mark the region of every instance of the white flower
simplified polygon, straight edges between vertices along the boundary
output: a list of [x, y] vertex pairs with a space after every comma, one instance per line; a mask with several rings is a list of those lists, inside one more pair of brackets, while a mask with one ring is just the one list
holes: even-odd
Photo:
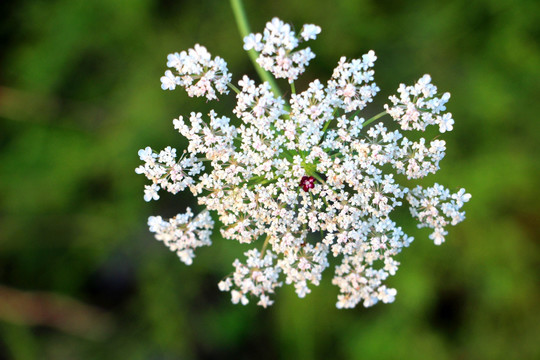
[[146, 147], [145, 149], [142, 149], [138, 151], [138, 154], [141, 160], [145, 162], [149, 162], [153, 161], [156, 156], [150, 147]]
[[453, 194], [452, 193], [452, 198], [456, 201], [456, 205], [459, 207], [462, 207], [464, 203], [469, 201], [471, 197], [471, 195], [465, 192], [465, 189], [461, 188], [457, 193]]
[[262, 38], [262, 34], [249, 34], [248, 36], [244, 37], [244, 47], [243, 45], [244, 50], [248, 51], [249, 50], [254, 49], [257, 51], [261, 51], [263, 47], [263, 43], [261, 42]]
[[161, 77], [161, 86], [163, 90], [174, 90], [177, 84], [180, 84], [180, 78], [177, 76], [173, 75], [173, 73], [169, 70], [165, 71], [165, 75]]
[[[341, 57], [327, 84], [315, 79], [304, 90], [286, 97], [276, 97], [267, 81], [260, 85], [245, 75], [238, 82], [238, 88], [230, 85], [231, 77], [222, 58], [211, 56], [204, 47], [197, 45], [193, 49], [168, 55], [167, 66], [177, 71], [178, 77], [168, 70], [162, 80], [164, 89], [173, 89], [177, 84], [185, 87], [189, 95], [215, 99], [218, 93], [226, 93], [229, 86], [237, 91], [235, 106], [231, 117], [218, 115], [213, 109], [206, 115], [195, 112], [173, 119], [173, 128], [188, 140], [187, 148], [181, 152], [171, 147], [156, 152], [149, 147], [138, 151], [142, 163], [135, 171], [150, 180], [144, 191], [145, 201], [156, 200], [161, 189], [174, 193], [188, 189], [205, 209], [195, 218], [190, 209], [167, 221], [157, 216], [148, 219], [149, 229], [186, 264], [191, 264], [197, 248], [211, 244], [210, 233], [214, 223], [209, 214], [213, 210], [221, 222], [220, 231], [223, 238], [237, 241], [251, 248], [244, 252], [246, 259], [233, 261], [234, 272], [218, 283], [219, 290], [230, 292], [232, 303], [245, 305], [254, 300], [262, 308], [272, 305], [274, 291], [284, 284], [293, 286], [299, 297], [306, 297], [320, 282], [324, 272], [330, 265], [330, 256], [339, 258], [332, 281], [339, 289], [337, 308], [348, 308], [394, 302], [397, 291], [386, 286], [386, 279], [396, 274], [400, 265], [395, 257], [413, 241], [392, 219], [397, 209], [406, 204], [421, 227], [432, 228], [429, 238], [439, 245], [445, 241], [449, 228], [466, 218], [461, 206], [472, 197], [462, 189], [455, 193], [438, 184], [426, 188], [406, 182], [436, 173], [446, 151], [446, 142], [441, 139], [428, 140], [416, 135], [404, 137], [402, 130], [424, 131], [429, 125], [437, 125], [442, 133], [452, 131], [454, 120], [445, 108], [451, 94], [438, 95], [429, 75], [425, 75], [412, 86], [400, 85], [397, 96], [390, 96], [391, 106], [385, 105], [384, 112], [372, 117], [358, 113], [369, 105], [379, 90], [374, 80], [375, 52], [371, 50], [358, 59]], [[250, 34], [244, 38], [244, 49], [259, 51], [257, 62], [277, 78], [295, 81], [315, 55], [309, 48], [297, 49], [303, 41], [315, 39], [321, 29], [315, 25], [304, 25], [298, 37], [288, 24], [274, 17], [261, 34]], [[390, 131], [382, 122], [372, 123], [386, 113], [402, 128]], [[236, 126], [230, 117], [238, 120]]]
[[302, 29], [301, 33], [301, 37], [306, 41], [309, 40], [315, 40], [318, 34], [320, 34], [321, 30], [319, 26], [311, 24], [305, 24]]
[[157, 200], [160, 198], [158, 192], [160, 188], [155, 184], [151, 184], [153, 185], [145, 185], [144, 195], [144, 199], [147, 203], [148, 202], [152, 200]]
[[452, 116], [450, 113], [446, 113], [440, 118], [439, 123], [440, 132], [443, 133], [447, 131], [452, 131], [453, 129], [454, 119], [453, 121]]
[[390, 303], [394, 301], [396, 296], [397, 292], [395, 289], [391, 288], [390, 289], [385, 286], [384, 286], [379, 289], [379, 291], [378, 298], [384, 302], [385, 303]]
[[377, 58], [374, 51], [372, 50], [371, 49], [368, 53], [363, 55], [362, 58], [362, 62], [364, 65], [364, 70], [366, 70], [369, 68], [374, 66], [374, 62], [375, 62]]
[[183, 56], [182, 56], [178, 53], [172, 53], [167, 56], [167, 67], [172, 68], [179, 68], [182, 66], [182, 62]]

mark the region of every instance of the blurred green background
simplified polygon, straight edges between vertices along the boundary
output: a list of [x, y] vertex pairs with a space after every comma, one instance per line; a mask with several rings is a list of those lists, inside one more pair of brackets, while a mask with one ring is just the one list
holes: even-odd
[[290, 286], [279, 290], [273, 308], [232, 306], [229, 294], [219, 292], [216, 283], [232, 270], [231, 262], [247, 248], [214, 236], [214, 246], [200, 249], [191, 268], [184, 265], [149, 233], [145, 222], [149, 215], [171, 216], [195, 204], [191, 195], [163, 196], [159, 202], [145, 203], [142, 198], [145, 179], [135, 174], [139, 149], [149, 145], [156, 149], [171, 145], [182, 148], [186, 142], [172, 129], [172, 118], [213, 107], [221, 114], [231, 114], [234, 96], [224, 97], [216, 104], [188, 98], [183, 90], [165, 92], [159, 89], [167, 54], [201, 44], [227, 61], [236, 81], [245, 73], [256, 76], [241, 43], [228, 1], [130, 0], [19, 0], [0, 3], [0, 359], [536, 359], [540, 359], [539, 204], [540, 2], [534, 0], [424, 1], [291, 0], [245, 1], [253, 31], [260, 31], [274, 15], [300, 28], [303, 23], [319, 24], [323, 30], [318, 40], [310, 43], [317, 56], [297, 86], [299, 90], [316, 77], [326, 82], [340, 56], [355, 58], [373, 48], [377, 53], [376, 80], [382, 91], [369, 111], [376, 113], [402, 81], [409, 84], [428, 72], [439, 89], [453, 93], [449, 108], [456, 121], [454, 132], [441, 136], [449, 145], [440, 173], [427, 179], [457, 189], [464, 186], [474, 197], [465, 207], [467, 220], [451, 230], [446, 243], [437, 248], [406, 216], [397, 221], [417, 240], [400, 255], [401, 270], [388, 282], [399, 291], [394, 304], [343, 311], [335, 310], [337, 289], [329, 283], [333, 270], [328, 270], [322, 285], [301, 301]]

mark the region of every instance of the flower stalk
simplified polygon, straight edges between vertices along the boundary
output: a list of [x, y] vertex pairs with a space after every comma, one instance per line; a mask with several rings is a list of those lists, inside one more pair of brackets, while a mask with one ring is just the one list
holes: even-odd
[[[236, 23], [242, 39], [249, 35], [251, 33], [249, 24], [244, 7], [242, 0], [230, 0], [231, 7], [233, 12]], [[269, 72], [265, 71], [257, 62], [258, 52], [253, 49], [246, 51], [254, 67], [262, 81], [266, 81], [270, 84], [272, 91], [276, 97], [281, 97], [282, 94], [276, 82]]]

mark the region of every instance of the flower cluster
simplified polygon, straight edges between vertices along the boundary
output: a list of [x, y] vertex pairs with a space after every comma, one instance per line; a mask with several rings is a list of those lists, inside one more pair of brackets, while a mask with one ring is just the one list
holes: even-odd
[[[245, 253], [246, 261], [236, 259], [233, 264], [235, 271], [218, 284], [221, 291], [230, 291], [233, 303], [247, 304], [253, 297], [263, 308], [273, 303], [271, 297], [277, 288], [285, 284], [293, 285], [298, 296], [303, 297], [319, 284], [333, 257], [339, 260], [332, 283], [339, 288], [337, 308], [351, 308], [360, 303], [367, 307], [380, 302], [392, 302], [398, 292], [384, 284], [387, 278], [395, 274], [400, 264], [395, 257], [413, 241], [391, 218], [398, 207], [408, 206], [419, 227], [428, 227], [434, 230], [430, 237], [437, 245], [443, 242], [449, 225], [455, 225], [465, 218], [461, 208], [471, 197], [462, 189], [454, 193], [438, 184], [424, 188], [410, 182], [436, 172], [447, 147], [443, 140], [408, 139], [400, 130], [389, 130], [379, 118], [387, 114], [405, 130], [426, 130], [427, 125], [438, 125], [440, 133], [452, 130], [453, 121], [445, 106], [450, 94], [439, 96], [428, 74], [412, 86], [401, 85], [382, 113], [368, 119], [359, 116], [359, 112], [368, 105], [379, 90], [374, 81], [375, 52], [370, 51], [358, 59], [341, 58], [328, 82], [312, 81], [303, 92], [296, 93], [293, 86], [289, 98], [276, 96], [268, 82], [259, 84], [245, 75], [233, 87], [224, 61], [218, 57], [213, 60], [205, 48], [198, 46], [186, 52], [169, 55], [168, 65], [178, 69], [179, 78], [162, 78], [163, 88], [185, 87], [190, 95], [205, 96], [211, 101], [228, 86], [237, 93], [233, 119], [210, 111], [207, 118], [200, 113], [191, 113], [188, 121], [181, 116], [173, 121], [174, 126], [190, 143], [178, 160], [176, 150], [169, 147], [157, 153], [149, 148], [138, 151], [143, 164], [135, 170], [152, 181], [145, 189], [145, 201], [156, 200], [160, 189], [175, 193], [188, 188], [205, 209], [195, 219], [190, 210], [167, 221], [155, 216], [149, 219], [150, 230], [187, 264], [192, 263], [194, 248], [210, 244], [210, 230], [213, 224], [209, 211], [215, 212], [222, 225], [220, 229], [222, 237], [254, 246]], [[272, 19], [261, 34], [251, 34], [245, 38], [245, 49], [259, 52], [257, 63], [277, 77], [294, 81], [314, 56], [310, 49], [295, 50], [301, 41], [313, 39], [321, 32], [318, 26], [305, 24], [299, 37], [279, 19]]]
[[176, 149], [168, 147], [156, 154], [149, 146], [139, 151], [139, 158], [146, 163], [138, 167], [135, 170], [137, 174], [144, 174], [148, 179], [152, 181], [152, 185], [145, 185], [144, 201], [159, 200], [158, 190], [165, 189], [174, 194], [185, 189], [187, 186], [195, 184], [192, 176], [199, 174], [204, 168], [203, 163], [192, 154], [187, 158], [183, 157], [177, 161], [176, 156]]
[[306, 67], [315, 56], [309, 47], [301, 50], [295, 50], [302, 41], [314, 40], [321, 31], [320, 27], [315, 25], [309, 24], [304, 25], [299, 38], [289, 25], [277, 18], [273, 18], [266, 26], [262, 34], [258, 33], [248, 35], [244, 40], [244, 50], [254, 49], [261, 54], [257, 59], [257, 63], [264, 69], [271, 72], [277, 78], [286, 78], [290, 83], [298, 78], [298, 76], [304, 72]]
[[443, 113], [446, 109], [445, 105], [451, 96], [448, 92], [444, 93], [440, 98], [436, 97], [437, 91], [437, 87], [431, 84], [431, 76], [426, 74], [413, 86], [406, 86], [402, 83], [398, 90], [400, 97], [395, 96], [391, 96], [390, 99], [393, 105], [392, 107], [385, 105], [385, 109], [392, 118], [398, 122], [403, 130], [417, 130], [424, 131], [428, 125], [438, 125], [441, 133], [452, 130], [454, 122], [451, 113]]
[[463, 188], [458, 193], [451, 194], [449, 190], [436, 183], [433, 187], [423, 189], [420, 185], [410, 191], [407, 197], [410, 207], [412, 216], [419, 220], [419, 227], [428, 227], [435, 230], [429, 237], [438, 245], [444, 242], [444, 238], [447, 234], [445, 227], [448, 225], [455, 225], [465, 219], [465, 213], [459, 211], [464, 202], [469, 201], [471, 195], [466, 193]]
[[227, 84], [231, 82], [231, 75], [228, 71], [226, 62], [221, 57], [216, 57], [212, 60], [211, 55], [205, 47], [197, 44], [193, 49], [179, 53], [168, 54], [168, 59], [167, 66], [177, 71], [178, 75], [173, 74], [172, 70], [167, 70], [161, 80], [163, 90], [174, 90], [177, 85], [185, 87], [190, 97], [197, 97], [204, 96], [210, 99], [217, 99], [216, 90], [221, 94], [228, 93], [228, 88]]
[[373, 83], [374, 77], [374, 72], [372, 68], [376, 59], [374, 51], [370, 51], [360, 59], [355, 59], [348, 63], [345, 57], [341, 58], [338, 65], [334, 70], [331, 81], [328, 84], [328, 92], [335, 93], [334, 99], [335, 105], [340, 107], [346, 112], [361, 110], [370, 102], [379, 90], [375, 83]]
[[[274, 293], [274, 289], [282, 284], [278, 282], [281, 268], [274, 265], [276, 255], [269, 251], [264, 256], [256, 249], [252, 249], [245, 253], [247, 260], [245, 265], [237, 259], [233, 263], [235, 270], [233, 275], [220, 282], [218, 286], [221, 291], [231, 291], [232, 302], [236, 304], [240, 302], [245, 305], [249, 302], [248, 295], [260, 298], [259, 299], [258, 305], [265, 307], [274, 304], [268, 295]], [[241, 288], [242, 291], [236, 290]]]
[[194, 218], [190, 208], [187, 208], [186, 214], [179, 214], [167, 221], [163, 220], [161, 216], [151, 216], [148, 220], [148, 224], [150, 231], [156, 233], [156, 239], [163, 242], [170, 250], [176, 252], [182, 262], [188, 265], [192, 264], [194, 256], [194, 250], [198, 247], [211, 245], [210, 238], [214, 223], [208, 211], [201, 212]]

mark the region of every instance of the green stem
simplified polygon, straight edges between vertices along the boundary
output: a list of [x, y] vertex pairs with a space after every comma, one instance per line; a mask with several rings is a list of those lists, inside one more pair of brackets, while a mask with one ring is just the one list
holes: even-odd
[[269, 242], [270, 237], [268, 234], [263, 244], [260, 254], [260, 259], [263, 259], [264, 257], [264, 252], [265, 252]]
[[324, 137], [326, 134], [326, 132], [329, 126], [333, 119], [333, 118], [329, 120], [328, 120], [324, 126], [322, 132], [323, 132], [323, 136], [320, 138], [324, 138]]
[[388, 113], [385, 111], [382, 112], [374, 116], [362, 124], [362, 127], [364, 127], [368, 125], [374, 121], [380, 118], [386, 114]]
[[294, 94], [296, 94], [296, 91], [294, 82], [291, 82], [290, 85], [291, 89], [291, 93]]
[[239, 94], [241, 92], [236, 86], [231, 83], [226, 84], [237, 94]]
[[[234, 15], [240, 34], [242, 39], [247, 36], [251, 33], [243, 5], [242, 0], [230, 0], [230, 2]], [[253, 48], [247, 51], [250, 58], [261, 80], [265, 81], [269, 83], [273, 92], [276, 97], [282, 97], [281, 91], [279, 89], [274, 79], [271, 74], [263, 69], [256, 61], [258, 54]]]
[[322, 131], [323, 133], [323, 134], [321, 138], [322, 139], [325, 137], [327, 130], [330, 124], [335, 118], [338, 113], [339, 109], [340, 108], [335, 108], [331, 117], [325, 124]]

